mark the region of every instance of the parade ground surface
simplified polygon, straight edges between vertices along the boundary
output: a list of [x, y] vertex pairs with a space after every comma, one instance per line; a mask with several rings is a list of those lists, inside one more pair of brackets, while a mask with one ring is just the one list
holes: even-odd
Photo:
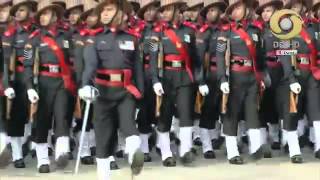
[[[320, 180], [320, 160], [315, 159], [312, 152], [308, 147], [303, 149], [304, 164], [291, 164], [287, 155], [285, 155], [283, 151], [273, 151], [273, 159], [265, 159], [255, 162], [246, 155], [243, 155], [246, 161], [246, 165], [230, 165], [226, 160], [224, 150], [216, 151], [217, 159], [213, 160], [206, 160], [202, 158], [202, 155], [198, 155], [194, 167], [181, 167], [180, 161], [175, 168], [166, 168], [161, 165], [160, 157], [155, 153], [152, 154], [153, 159], [153, 163], [146, 163], [144, 170], [140, 176], [134, 177], [134, 180]], [[38, 174], [36, 168], [36, 161], [28, 156], [26, 160], [25, 160], [27, 168], [25, 169], [14, 169], [12, 165], [4, 170], [0, 170], [0, 180], [83, 180], [96, 180], [96, 175], [95, 166], [80, 166], [80, 171], [78, 175], [74, 175], [73, 172], [75, 161], [72, 161], [64, 171], [59, 170], [55, 170], [55, 164], [51, 165], [51, 174]], [[119, 159], [118, 163], [121, 169], [120, 170], [112, 171], [112, 180], [131, 180], [131, 176], [128, 164], [123, 159]]]

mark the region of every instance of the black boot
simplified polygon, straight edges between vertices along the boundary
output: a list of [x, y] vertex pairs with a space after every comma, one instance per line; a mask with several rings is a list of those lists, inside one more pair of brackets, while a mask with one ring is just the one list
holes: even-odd
[[19, 159], [19, 160], [14, 161], [14, 167], [17, 168], [25, 168], [25, 164], [23, 159]]
[[144, 153], [141, 152], [141, 150], [138, 150], [134, 153], [132, 162], [131, 167], [132, 176], [133, 175], [139, 175], [143, 167], [144, 163]]
[[152, 159], [149, 153], [144, 153], [144, 162], [152, 162]]
[[167, 158], [162, 162], [163, 166], [168, 167], [175, 167], [176, 165], [176, 161], [173, 157], [169, 157]]
[[85, 156], [87, 157], [82, 157], [81, 160], [81, 164], [88, 165], [93, 165], [94, 163], [94, 158], [91, 156]]
[[203, 154], [203, 155], [205, 159], [215, 159], [216, 157], [214, 151], [208, 151]]
[[110, 170], [116, 170], [120, 169], [116, 162], [117, 161], [111, 161], [110, 164]]
[[320, 159], [320, 150], [319, 150], [315, 152], [315, 158]]
[[41, 165], [38, 170], [39, 173], [49, 173], [50, 172], [50, 168], [49, 165], [45, 164], [47, 165]]
[[295, 164], [299, 164], [303, 163], [303, 159], [301, 155], [296, 155], [292, 157], [291, 158], [291, 162]]
[[182, 158], [181, 156], [181, 163], [185, 166], [192, 166], [194, 160], [194, 156], [192, 152], [188, 152], [184, 154]]
[[224, 138], [222, 137], [217, 138], [219, 139], [213, 139], [212, 142], [212, 146], [214, 150], [219, 150], [223, 144], [224, 142]]
[[96, 156], [96, 147], [92, 147], [90, 148], [91, 156]]
[[57, 166], [59, 169], [63, 169], [68, 165], [69, 161], [69, 154], [67, 153], [60, 155], [56, 161]]
[[262, 145], [255, 153], [251, 154], [251, 158], [254, 160], [258, 160], [262, 159], [264, 154], [263, 155], [263, 150]]
[[281, 146], [280, 142], [273, 142], [271, 146], [271, 149], [274, 150], [280, 150]]
[[193, 144], [196, 146], [202, 146], [202, 143], [200, 138], [199, 137], [193, 140]]
[[237, 156], [232, 158], [229, 160], [230, 165], [231, 164], [238, 165], [240, 165], [244, 164], [243, 158], [239, 156]]

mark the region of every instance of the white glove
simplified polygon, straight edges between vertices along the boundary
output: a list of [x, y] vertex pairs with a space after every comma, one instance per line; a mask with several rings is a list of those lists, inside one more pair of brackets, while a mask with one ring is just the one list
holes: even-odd
[[27, 92], [28, 98], [30, 102], [34, 104], [35, 103], [39, 100], [39, 97], [37, 92], [33, 89], [29, 89]]
[[98, 95], [99, 94], [97, 89], [91, 86], [84, 86], [83, 88], [79, 89], [78, 94], [81, 99], [86, 100], [93, 101]]
[[298, 83], [294, 83], [290, 84], [290, 89], [293, 93], [298, 94], [301, 92], [301, 85]]
[[13, 88], [7, 88], [4, 92], [5, 96], [9, 99], [11, 99], [15, 98], [15, 92]]
[[228, 82], [223, 82], [220, 87], [220, 90], [225, 94], [229, 94], [230, 93], [230, 89], [229, 84]]
[[205, 96], [209, 94], [209, 89], [207, 85], [200, 85], [198, 89], [199, 89], [200, 94], [203, 96]]
[[164, 91], [161, 83], [159, 81], [157, 84], [156, 82], [153, 86], [154, 91], [157, 96], [162, 96], [164, 93]]

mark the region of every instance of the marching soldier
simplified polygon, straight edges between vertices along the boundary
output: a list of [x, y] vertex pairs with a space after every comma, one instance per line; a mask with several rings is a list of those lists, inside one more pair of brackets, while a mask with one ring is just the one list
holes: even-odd
[[[8, 143], [8, 139], [6, 131], [6, 122], [4, 110], [5, 110], [5, 98], [4, 93], [1, 93], [0, 100], [0, 168], [3, 168], [10, 164], [11, 158], [11, 153], [7, 145]], [[0, 26], [1, 46], [1, 54], [0, 52], [2, 62], [0, 68], [1, 66], [1, 75], [3, 72], [3, 67], [4, 63], [2, 47], [3, 47], [2, 40], [4, 33], [7, 29], [7, 28], [10, 23], [10, 9], [12, 5], [12, 0], [1, 0], [0, 3]], [[3, 86], [2, 82], [1, 84], [0, 82], [1, 86]]]
[[[262, 32], [264, 55], [268, 71], [272, 82], [271, 87], [266, 89], [261, 105], [261, 119], [263, 123], [262, 134], [262, 143], [267, 145], [267, 140], [266, 123], [269, 123], [269, 132], [271, 135], [272, 145], [272, 149], [280, 149], [279, 132], [279, 118], [281, 117], [284, 127], [284, 131], [287, 135], [287, 130], [290, 135], [290, 139], [292, 139], [292, 131], [296, 129], [297, 116], [296, 112], [290, 112], [290, 91], [298, 93], [300, 88], [297, 80], [291, 70], [292, 68], [291, 61], [285, 56], [281, 56], [275, 52], [278, 50], [285, 49], [283, 47], [274, 46], [283, 41], [274, 36], [271, 31], [269, 22], [271, 17], [275, 11], [282, 8], [283, 4], [280, 0], [264, 0], [260, 2], [260, 6], [256, 11], [264, 23], [264, 28]], [[291, 154], [292, 160], [294, 162], [300, 158], [294, 158], [296, 146], [298, 146], [295, 141], [290, 140], [288, 143]], [[266, 157], [271, 157], [271, 152], [266, 151], [264, 155]]]
[[[319, 85], [320, 75], [320, 71], [316, 63], [317, 58], [317, 54], [316, 41], [318, 41], [312, 21], [306, 19], [301, 32], [299, 36], [291, 40], [298, 43], [296, 59], [295, 59], [299, 72], [297, 79], [301, 87], [301, 92], [299, 96], [298, 106], [299, 116], [302, 117], [306, 114], [308, 121], [313, 125], [314, 131], [317, 135], [315, 137], [315, 157], [319, 159], [320, 150], [319, 143], [320, 141], [318, 133], [320, 129], [320, 103], [319, 98], [320, 94]], [[287, 4], [286, 8], [291, 9], [301, 15], [299, 16], [305, 17], [306, 12], [310, 7], [307, 1], [299, 0], [292, 0]], [[302, 159], [300, 149], [297, 148], [296, 153], [299, 159], [295, 159], [297, 163], [302, 163]], [[288, 134], [288, 143], [291, 137]]]
[[129, 0], [129, 2], [131, 5], [132, 11], [129, 17], [129, 21], [128, 26], [132, 28], [134, 28], [139, 24], [139, 20], [140, 21], [138, 16], [137, 15], [138, 12], [140, 8], [140, 4], [139, 0]]
[[52, 2], [47, 0], [41, 0], [38, 5], [38, 11], [35, 16], [35, 21], [39, 24], [39, 28], [29, 36], [29, 41], [25, 47], [25, 59], [24, 63], [25, 71], [25, 75], [27, 86], [27, 92], [29, 100], [32, 104], [32, 108], [35, 113], [35, 133], [36, 151], [38, 163], [37, 167], [40, 173], [50, 173], [49, 165], [50, 161], [48, 155], [48, 145], [47, 141], [48, 131], [51, 127], [52, 121], [54, 118], [56, 141], [55, 158], [58, 168], [65, 168], [68, 163], [70, 149], [69, 142], [69, 134], [68, 107], [71, 105], [69, 100], [70, 94], [76, 94], [76, 88], [68, 61], [69, 59], [69, 40], [66, 31], [58, 27], [57, 22], [63, 17], [63, 8], [58, 5], [52, 4]]
[[158, 23], [156, 23], [157, 19], [158, 9], [161, 1], [155, 0], [142, 0], [140, 4], [141, 4], [141, 8], [138, 12], [138, 17], [144, 21], [140, 22], [138, 27], [136, 27], [136, 31], [141, 34], [140, 44], [141, 50], [143, 54], [144, 72], [144, 82], [145, 92], [144, 96], [137, 119], [138, 123], [138, 127], [140, 134], [141, 142], [141, 149], [144, 155], [145, 162], [150, 162], [152, 161], [151, 157], [149, 153], [149, 136], [152, 132], [152, 124], [156, 123], [155, 112], [155, 95], [152, 88], [152, 81], [150, 69], [150, 59], [149, 50], [150, 52], [149, 46], [150, 42], [155, 35], [160, 33], [161, 28], [160, 28]]
[[222, 23], [220, 21], [220, 17], [228, 5], [222, 0], [217, 0], [215, 1], [209, 0], [204, 2], [204, 8], [200, 10], [200, 14], [204, 17], [205, 21], [204, 25], [200, 28], [197, 37], [197, 46], [199, 53], [200, 58], [203, 62], [204, 68], [204, 75], [206, 82], [209, 87], [209, 94], [205, 98], [204, 104], [202, 108], [202, 112], [200, 120], [200, 135], [202, 143], [203, 154], [205, 159], [215, 159], [215, 154], [213, 150], [213, 146], [211, 140], [211, 133], [214, 128], [216, 123], [219, 119], [220, 112], [220, 105], [219, 105], [221, 94], [218, 86], [217, 77], [217, 62], [216, 52], [217, 42], [217, 38], [219, 34]]
[[[137, 175], [141, 172], [144, 162], [144, 155], [140, 149], [141, 141], [135, 123], [136, 102], [142, 98], [143, 90], [143, 69], [136, 35], [125, 29], [124, 23], [127, 23], [128, 17], [130, 13], [130, 6], [128, 2], [123, 0], [107, 0], [100, 3], [97, 7], [97, 13], [100, 17], [100, 21], [104, 26], [101, 32], [95, 36], [95, 38], [87, 41], [84, 51], [84, 58], [85, 66], [82, 79], [82, 87], [79, 91], [79, 96], [84, 100], [89, 101], [95, 99], [93, 91], [97, 90], [100, 95], [96, 99], [94, 106], [94, 126], [96, 137], [96, 157], [98, 178], [103, 180], [109, 179], [110, 173], [109, 169], [110, 163], [108, 157], [113, 155], [113, 148], [115, 144], [114, 135], [119, 128], [126, 138], [126, 153], [128, 153], [128, 159], [133, 175]], [[96, 90], [93, 85], [97, 88]]]
[[222, 103], [224, 107], [228, 98], [226, 114], [222, 116], [223, 120], [223, 132], [226, 136], [227, 157], [230, 164], [243, 164], [243, 159], [240, 157], [237, 145], [237, 138], [236, 140], [239, 116], [243, 108], [244, 116], [247, 124], [250, 143], [249, 151], [253, 159], [260, 159], [262, 155], [261, 142], [260, 123], [258, 115], [258, 104], [257, 99], [261, 96], [264, 89], [263, 74], [264, 66], [261, 57], [261, 43], [259, 35], [260, 30], [255, 22], [248, 20], [246, 16], [246, 11], [249, 6], [250, 1], [246, 0], [229, 0], [229, 6], [226, 10], [226, 15], [230, 17], [230, 22], [225, 26], [218, 37], [217, 50], [217, 72], [218, 80], [220, 84], [220, 88], [223, 94]]
[[7, 132], [11, 140], [12, 154], [13, 161], [16, 168], [24, 168], [25, 166], [23, 158], [22, 149], [25, 126], [29, 119], [28, 112], [28, 108], [27, 91], [24, 76], [24, 70], [23, 63], [25, 59], [24, 56], [24, 47], [28, 40], [29, 35], [36, 29], [31, 19], [32, 11], [35, 11], [37, 3], [36, 1], [24, 0], [14, 0], [10, 13], [15, 19], [15, 24], [9, 27], [7, 31], [5, 32], [3, 37], [4, 59], [5, 62], [4, 71], [6, 73], [4, 82], [5, 92], [7, 99], [7, 109], [9, 114], [7, 126]]
[[[150, 51], [153, 88], [157, 96], [157, 114], [160, 114], [157, 127], [158, 127], [158, 139], [161, 151], [163, 165], [169, 167], [176, 166], [176, 162], [170, 149], [170, 142], [169, 133], [171, 125], [171, 121], [175, 107], [180, 120], [180, 127], [179, 138], [181, 141], [179, 154], [182, 162], [185, 166], [192, 164], [193, 160], [193, 155], [191, 151], [192, 145], [192, 130], [193, 122], [192, 118], [193, 112], [193, 102], [194, 82], [202, 82], [201, 71], [201, 63], [196, 51], [195, 44], [195, 34], [194, 30], [182, 24], [180, 16], [181, 14], [181, 8], [184, 2], [177, 0], [162, 0], [161, 5], [162, 19], [164, 22], [162, 26], [162, 30], [159, 37], [155, 39], [151, 45], [151, 51]], [[204, 95], [208, 93], [208, 87], [202, 83], [199, 87], [200, 92]]]

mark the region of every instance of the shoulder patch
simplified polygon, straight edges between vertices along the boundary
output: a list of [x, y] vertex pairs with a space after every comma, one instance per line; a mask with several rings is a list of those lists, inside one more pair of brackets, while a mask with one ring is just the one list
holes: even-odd
[[227, 40], [227, 38], [222, 36], [221, 36], [217, 38], [218, 41], [222, 41], [226, 42]]
[[184, 25], [194, 30], [195, 31], [197, 31], [198, 30], [196, 25], [194, 23], [185, 21], [184, 23], [183, 21], [183, 25]]
[[137, 38], [141, 38], [141, 34], [136, 32], [134, 29], [129, 29], [125, 31], [127, 33]]
[[9, 26], [7, 30], [7, 31], [4, 32], [4, 36], [8, 37], [13, 36], [16, 32], [16, 28], [13, 26]]
[[202, 26], [199, 31], [202, 33], [208, 30], [209, 26], [210, 25], [206, 24]]
[[221, 30], [224, 31], [228, 31], [230, 29], [230, 25], [228, 24], [225, 24], [221, 25]]

